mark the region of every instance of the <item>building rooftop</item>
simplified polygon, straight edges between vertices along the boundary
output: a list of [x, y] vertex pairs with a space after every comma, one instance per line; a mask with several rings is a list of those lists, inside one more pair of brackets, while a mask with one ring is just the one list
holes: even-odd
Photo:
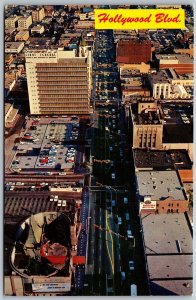
[[163, 151], [157, 150], [149, 150], [151, 151], [144, 149], [134, 149], [134, 157], [135, 167], [138, 169], [149, 169], [151, 168], [156, 170], [177, 169], [190, 169], [192, 168], [192, 164], [186, 150], [167, 150]]
[[166, 280], [162, 280], [158, 279], [160, 280], [154, 280], [150, 281], [150, 285], [151, 293], [152, 297], [154, 295], [158, 296], [158, 295], [162, 296], [181, 295], [191, 295], [193, 291], [193, 284], [192, 280], [182, 279], [182, 280], [177, 279], [179, 280], [172, 279], [174, 280], [170, 280], [164, 279]]
[[[138, 113], [138, 103], [134, 103], [131, 105], [133, 120], [133, 122], [136, 124], [143, 125], [141, 124], [146, 125], [150, 124], [153, 125], [160, 125], [161, 123], [160, 116], [160, 112], [158, 106], [155, 108], [156, 107], [151, 108], [147, 108], [141, 111], [141, 113]], [[153, 102], [155, 101], [151, 101], [151, 104], [155, 103]]]
[[179, 254], [178, 248], [176, 242], [178, 240], [179, 240], [183, 254], [192, 254], [193, 249], [192, 248], [192, 238], [190, 230], [186, 219], [185, 214], [181, 213], [167, 214], [157, 214], [151, 213], [153, 214], [144, 214], [141, 219], [143, 227], [144, 237], [146, 248], [146, 255], [175, 254]]
[[20, 31], [17, 33], [17, 37], [22, 36], [27, 33], [28, 33], [27, 29], [26, 31]]
[[5, 49], [11, 48], [9, 49], [14, 48], [15, 49], [21, 46], [22, 45], [24, 45], [24, 42], [5, 42]]
[[151, 80], [152, 80], [154, 84], [158, 83], [162, 84], [160, 83], [169, 83], [169, 78], [166, 72], [165, 71], [165, 70], [162, 71], [161, 69], [159, 72], [155, 73], [151, 73], [149, 76]]
[[170, 61], [175, 60], [178, 62], [176, 63], [183, 64], [193, 64], [193, 58], [192, 58], [187, 54], [156, 54], [156, 58], [159, 60], [164, 60], [170, 62], [168, 61], [172, 60]]
[[151, 196], [152, 201], [153, 200], [164, 200], [170, 197], [171, 197], [176, 200], [182, 200], [186, 199], [184, 193], [183, 188], [180, 182], [177, 174], [176, 171], [170, 171], [172, 170], [168, 171], [141, 171], [137, 173], [137, 179], [139, 188], [139, 192], [141, 199], [142, 200], [144, 196]]
[[163, 128], [163, 143], [193, 143], [193, 128], [192, 124], [165, 124]]
[[[192, 269], [193, 265], [192, 246], [192, 237], [185, 215], [186, 214], [149, 214], [143, 215], [141, 220], [143, 227], [145, 246], [145, 253], [146, 251], [150, 280], [151, 295], [188, 295], [192, 293], [192, 275], [193, 277]], [[182, 251], [182, 255], [179, 251], [177, 240], [179, 241]]]
[[31, 29], [31, 31], [34, 30], [39, 30], [44, 27], [42, 26], [44, 25], [35, 25], [37, 26], [33, 26]]
[[5, 117], [7, 113], [8, 112], [12, 105], [11, 103], [5, 103]]

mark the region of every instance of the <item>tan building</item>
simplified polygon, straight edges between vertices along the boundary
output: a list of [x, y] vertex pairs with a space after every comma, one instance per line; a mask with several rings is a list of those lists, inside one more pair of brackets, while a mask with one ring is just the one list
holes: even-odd
[[42, 21], [45, 16], [45, 13], [44, 8], [38, 8], [32, 12], [32, 18], [33, 22], [38, 22]]
[[5, 53], [20, 53], [24, 47], [24, 42], [5, 42]]
[[122, 70], [137, 70], [141, 73], [148, 73], [150, 70], [150, 64], [148, 64], [141, 62], [143, 63], [137, 64], [128, 64], [118, 63], [119, 69], [120, 67], [120, 73], [121, 71]]
[[38, 25], [39, 26], [35, 26], [31, 29], [31, 33], [35, 33], [42, 34], [43, 33], [45, 29], [44, 30], [44, 26]]
[[25, 30], [27, 31], [21, 31], [17, 33], [15, 37], [15, 41], [27, 41], [29, 38], [29, 31]]
[[18, 27], [16, 25], [17, 19], [18, 21], [18, 16], [12, 16], [6, 19], [5, 20], [5, 28], [11, 28], [9, 27], [13, 28]]
[[133, 139], [133, 148], [149, 148], [160, 149], [162, 148], [163, 126], [162, 121], [161, 108], [154, 102], [140, 102], [135, 104], [135, 103], [131, 105], [131, 111]]
[[75, 24], [75, 28], [76, 30], [79, 29], [94, 29], [95, 25], [95, 22], [94, 21], [84, 20], [85, 21], [79, 20], [77, 24]]
[[136, 173], [137, 183], [138, 188], [137, 192], [137, 196], [139, 201], [140, 209], [140, 213], [151, 213], [149, 212], [156, 213], [185, 213], [188, 209], [188, 200], [185, 193], [184, 189], [176, 171], [171, 170], [167, 171], [156, 171], [141, 171]]
[[87, 57], [76, 57], [76, 51], [65, 51], [60, 48], [59, 49], [43, 50], [29, 50], [25, 53], [26, 63], [26, 68], [28, 88], [30, 107], [31, 114], [89, 114], [90, 104], [91, 82], [90, 80], [91, 76], [90, 55]]
[[12, 54], [5, 54], [5, 64], [9, 65], [13, 62], [14, 58]]
[[18, 23], [18, 27], [21, 29], [28, 29], [32, 23], [32, 16], [26, 16], [28, 17], [23, 17], [19, 18]]

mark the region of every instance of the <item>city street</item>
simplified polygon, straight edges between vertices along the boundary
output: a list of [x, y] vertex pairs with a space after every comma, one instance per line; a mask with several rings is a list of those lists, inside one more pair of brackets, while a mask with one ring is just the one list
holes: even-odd
[[[108, 31], [98, 31], [96, 36], [94, 62], [94, 79], [93, 83], [96, 91], [94, 95], [95, 118], [94, 119], [94, 134], [92, 146], [93, 166], [93, 173], [91, 191], [91, 197], [89, 251], [87, 271], [87, 277], [89, 276], [88, 288], [86, 293], [90, 293], [94, 295], [130, 295], [130, 284], [134, 283], [138, 285], [138, 290], [141, 295], [148, 293], [144, 265], [143, 248], [140, 229], [140, 224], [134, 194], [134, 168], [131, 158], [131, 153], [128, 149], [130, 141], [126, 137], [126, 127], [124, 121], [124, 108], [120, 106], [120, 95], [118, 83], [118, 70], [113, 60], [115, 56], [115, 51], [112, 32]], [[135, 267], [133, 271], [129, 271], [129, 260], [134, 261]], [[127, 236], [127, 230], [132, 231], [132, 242], [129, 242]], [[121, 281], [121, 272], [125, 272], [125, 281]], [[129, 218], [127, 221], [124, 214], [128, 214]], [[125, 198], [127, 198], [127, 204], [123, 203]], [[101, 101], [108, 104], [102, 105]], [[90, 280], [94, 283], [90, 285]], [[144, 287], [146, 283], [146, 291]]]

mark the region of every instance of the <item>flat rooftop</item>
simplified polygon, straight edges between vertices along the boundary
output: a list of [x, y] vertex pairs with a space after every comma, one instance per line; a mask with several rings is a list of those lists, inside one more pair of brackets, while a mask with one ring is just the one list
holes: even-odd
[[5, 103], [5, 116], [11, 107], [13, 105], [10, 103]]
[[192, 124], [165, 124], [163, 128], [163, 143], [180, 143], [178, 144], [185, 143], [193, 143], [193, 128]]
[[79, 122], [66, 122], [66, 119], [62, 120], [58, 119], [52, 121], [44, 120], [47, 118], [41, 118], [40, 121], [33, 121], [33, 119], [28, 120], [26, 129], [23, 137], [19, 144], [17, 144], [17, 149], [16, 154], [10, 166], [10, 167], [14, 168], [16, 167], [20, 169], [53, 169], [58, 167], [58, 169], [70, 169], [74, 166], [74, 162], [82, 162], [82, 146], [77, 147], [77, 142], [79, 130]]
[[[179, 214], [175, 213], [176, 214], [147, 214], [141, 217], [141, 221], [143, 226], [143, 230], [147, 260], [149, 273], [151, 295], [190, 295], [192, 292], [193, 264], [193, 239], [184, 213]], [[179, 249], [177, 245], [177, 239], [179, 242], [183, 253], [179, 253]]]
[[155, 83], [169, 83], [170, 81], [169, 82], [169, 77], [166, 72], [165, 73], [163, 69], [163, 72], [161, 69], [159, 72], [150, 74], [149, 76], [150, 78], [153, 82], [153, 83], [157, 84]]
[[177, 60], [179, 62], [177, 63], [186, 64], [193, 64], [193, 58], [192, 58], [187, 54], [156, 54], [156, 58], [159, 60], [167, 60], [168, 62], [173, 60]]
[[192, 164], [186, 150], [167, 150], [163, 151], [157, 150], [149, 150], [151, 151], [144, 149], [134, 149], [134, 157], [135, 167], [138, 169], [146, 169], [151, 168], [156, 170], [177, 169], [190, 169], [192, 168]]
[[162, 296], [183, 295], [191, 295], [193, 292], [193, 284], [192, 280], [181, 280], [177, 279], [179, 280], [172, 279], [174, 280], [169, 280], [165, 279], [167, 280], [154, 280], [150, 281], [150, 285], [151, 293], [152, 297], [154, 295], [158, 296], [158, 295]]
[[157, 114], [157, 110], [153, 110], [155, 111], [149, 109], [149, 110], [147, 109], [139, 114], [138, 111], [138, 103], [133, 103], [131, 106], [133, 118], [133, 122], [136, 124], [143, 125], [141, 124], [148, 125], [148, 124], [155, 125], [161, 125], [160, 118], [159, 109]]
[[173, 199], [180, 200], [186, 200], [185, 195], [183, 191], [183, 187], [181, 185], [177, 174], [176, 171], [170, 171], [172, 170], [168, 171], [141, 171], [136, 174], [139, 188], [139, 192], [141, 199], [142, 200], [144, 196], [151, 196], [151, 199], [156, 201], [157, 200], [164, 200], [169, 197], [172, 197]]
[[143, 226], [144, 237], [146, 248], [145, 250], [147, 255], [173, 254], [178, 254], [178, 248], [176, 242], [178, 239], [182, 249], [182, 253], [187, 254], [192, 254], [193, 248], [192, 242], [193, 242], [190, 230], [186, 219], [185, 214], [181, 213], [165, 214], [155, 214], [151, 213], [153, 214], [148, 214], [142, 215], [141, 221]]

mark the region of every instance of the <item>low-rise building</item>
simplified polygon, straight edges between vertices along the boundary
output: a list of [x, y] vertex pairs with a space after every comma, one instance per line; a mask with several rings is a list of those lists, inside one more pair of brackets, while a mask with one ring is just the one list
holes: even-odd
[[192, 169], [192, 163], [189, 157], [187, 150], [180, 149], [170, 150], [149, 150], [151, 151], [144, 149], [133, 149], [133, 154], [135, 169], [137, 171], [166, 170], [182, 170], [182, 171], [186, 170], [188, 171]]
[[184, 87], [187, 86], [192, 86], [193, 88], [193, 78], [192, 74], [186, 74], [178, 75], [174, 69], [170, 68], [169, 69], [159, 70], [161, 71], [151, 73], [148, 78], [151, 89], [152, 94], [155, 99], [189, 99], [193, 96], [191, 92], [187, 92], [189, 91]]
[[148, 40], [136, 39], [134, 40], [119, 40], [117, 44], [116, 51], [116, 59], [118, 63], [138, 64], [142, 62], [146, 63], [150, 62], [151, 58], [151, 42]]
[[140, 171], [136, 173], [137, 193], [139, 204], [140, 214], [151, 212], [152, 213], [185, 213], [188, 209], [188, 200], [185, 193], [184, 188], [180, 180], [180, 178], [175, 170], [161, 171], [156, 171]]
[[138, 95], [148, 97], [150, 96], [150, 91], [147, 86], [146, 83], [146, 78], [140, 74], [140, 72], [136, 70], [134, 70], [124, 69], [126, 70], [120, 69], [121, 73], [120, 71], [121, 86], [122, 96], [123, 100], [125, 100], [134, 95], [134, 96]]
[[11, 16], [5, 19], [5, 26], [6, 30], [8, 28], [16, 28], [17, 26], [18, 16], [17, 16], [13, 15], [15, 16]]
[[52, 5], [44, 5], [45, 15], [46, 16], [50, 17], [53, 16], [54, 12], [54, 6]]
[[162, 119], [162, 111], [160, 106], [154, 101], [149, 102], [140, 101], [142, 102], [134, 103], [130, 106], [131, 112], [131, 123], [132, 129], [131, 129], [133, 141], [133, 148], [152, 148], [161, 149], [162, 147], [163, 128]]
[[15, 39], [15, 41], [27, 41], [29, 38], [29, 31], [25, 30], [26, 31], [20, 31], [16, 34]]
[[13, 62], [14, 58], [12, 54], [5, 54], [5, 64], [9, 65]]
[[31, 30], [32, 35], [34, 33], [41, 34], [45, 31], [44, 26], [38, 25], [36, 26], [34, 26]]
[[148, 274], [150, 293], [153, 296], [163, 296], [191, 295], [193, 291], [193, 246], [192, 248], [193, 240], [192, 235], [185, 214], [181, 213], [176, 214], [158, 214], [148, 213], [141, 216], [141, 221], [144, 243], [144, 248], [146, 259]]
[[93, 21], [86, 20], [82, 21], [81, 19], [81, 21], [79, 20], [77, 24], [74, 25], [76, 26], [74, 26], [76, 30], [79, 29], [87, 29], [91, 30], [94, 29], [95, 25], [95, 22]]
[[193, 64], [194, 60], [187, 54], [156, 54], [155, 57], [156, 58], [157, 68], [161, 70], [162, 69], [173, 68], [177, 73], [178, 74], [188, 74], [193, 73], [194, 66]]
[[20, 53], [24, 47], [24, 42], [5, 42], [5, 53]]
[[21, 29], [26, 30], [24, 29], [29, 29], [29, 28], [32, 23], [32, 16], [30, 15], [25, 17], [20, 17], [18, 20], [18, 28]]
[[13, 106], [15, 105], [10, 103], [5, 103], [5, 128], [9, 128], [13, 126], [14, 120], [15, 120], [19, 110], [19, 108]]

